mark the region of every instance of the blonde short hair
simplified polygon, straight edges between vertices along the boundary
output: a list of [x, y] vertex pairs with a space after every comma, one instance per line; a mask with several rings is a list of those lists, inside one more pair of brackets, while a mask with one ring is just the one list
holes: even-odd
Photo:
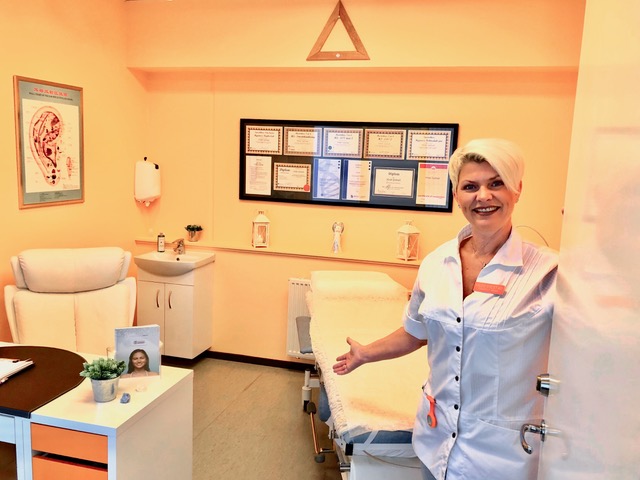
[[450, 158], [448, 170], [454, 192], [457, 188], [460, 170], [466, 163], [473, 162], [479, 163], [486, 162], [496, 171], [509, 190], [515, 193], [520, 192], [520, 186], [524, 173], [524, 159], [520, 148], [514, 143], [503, 139], [488, 138], [471, 140], [464, 146], [457, 149]]

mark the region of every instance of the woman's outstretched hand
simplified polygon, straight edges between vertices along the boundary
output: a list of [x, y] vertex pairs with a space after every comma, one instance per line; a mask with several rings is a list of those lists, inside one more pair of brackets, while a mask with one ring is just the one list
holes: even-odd
[[344, 375], [351, 372], [364, 363], [361, 350], [364, 347], [359, 343], [349, 337], [347, 339], [350, 349], [347, 353], [343, 354], [336, 358], [337, 363], [333, 367], [334, 372], [339, 375]]

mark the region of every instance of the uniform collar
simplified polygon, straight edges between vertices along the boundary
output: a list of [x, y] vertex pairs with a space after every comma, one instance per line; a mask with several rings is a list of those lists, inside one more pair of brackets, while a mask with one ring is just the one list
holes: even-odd
[[[488, 265], [497, 264], [514, 267], [518, 267], [523, 265], [523, 259], [522, 255], [523, 249], [523, 244], [522, 239], [513, 226], [511, 232], [507, 240], [500, 248]], [[471, 225], [468, 224], [460, 230], [458, 234], [455, 252], [451, 252], [455, 259], [459, 259], [459, 251], [460, 245], [464, 240], [472, 235], [472, 230]]]

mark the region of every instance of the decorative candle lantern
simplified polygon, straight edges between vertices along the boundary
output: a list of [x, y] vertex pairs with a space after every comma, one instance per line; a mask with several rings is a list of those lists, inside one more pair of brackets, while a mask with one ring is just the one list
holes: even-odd
[[419, 250], [419, 239], [420, 231], [413, 225], [411, 221], [407, 221], [404, 225], [397, 230], [397, 257], [406, 261], [411, 260], [415, 260], [418, 258]]
[[252, 247], [257, 248], [266, 248], [269, 246], [270, 226], [270, 220], [266, 216], [264, 211], [260, 210], [257, 216], [253, 219], [252, 238]]

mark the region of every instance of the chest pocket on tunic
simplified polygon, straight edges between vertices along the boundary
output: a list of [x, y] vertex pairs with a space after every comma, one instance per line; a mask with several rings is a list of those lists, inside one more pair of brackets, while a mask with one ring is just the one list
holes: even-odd
[[497, 331], [507, 330], [518, 327], [524, 327], [534, 320], [537, 314], [541, 312], [542, 308], [540, 300], [537, 295], [521, 297], [510, 296], [506, 294], [502, 296], [479, 292], [474, 292], [464, 301], [464, 326], [480, 330]]

